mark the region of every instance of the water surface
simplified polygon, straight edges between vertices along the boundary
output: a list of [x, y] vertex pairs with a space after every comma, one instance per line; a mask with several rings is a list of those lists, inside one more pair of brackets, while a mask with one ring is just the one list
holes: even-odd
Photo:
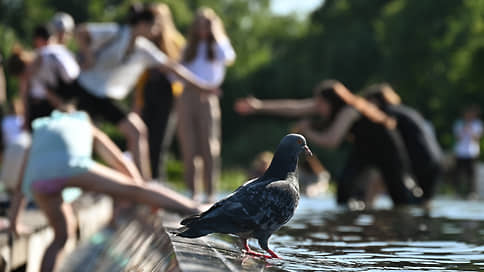
[[[484, 202], [474, 202], [446, 199], [433, 200], [431, 212], [426, 214], [422, 209], [416, 208], [388, 209], [391, 205], [388, 200], [382, 199], [378, 204], [378, 209], [370, 211], [351, 211], [339, 209], [332, 197], [320, 197], [322, 198], [302, 199], [294, 218], [270, 238], [270, 245], [284, 260], [269, 260], [267, 270], [272, 271], [385, 271], [393, 270], [410, 271], [484, 271]], [[256, 241], [252, 245], [256, 248]]]

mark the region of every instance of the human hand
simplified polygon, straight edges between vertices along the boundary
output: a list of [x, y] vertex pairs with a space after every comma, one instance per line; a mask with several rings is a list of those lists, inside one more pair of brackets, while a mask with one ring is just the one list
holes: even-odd
[[242, 115], [246, 115], [253, 114], [259, 109], [261, 108], [261, 106], [262, 102], [258, 99], [254, 97], [248, 97], [246, 98], [242, 98], [237, 100], [234, 106], [234, 110], [238, 113]]

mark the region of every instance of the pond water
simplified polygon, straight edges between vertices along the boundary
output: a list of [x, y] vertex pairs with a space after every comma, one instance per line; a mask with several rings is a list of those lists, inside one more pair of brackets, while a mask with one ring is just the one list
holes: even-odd
[[[281, 256], [283, 260], [269, 260], [266, 271], [387, 271], [391, 270], [408, 271], [484, 271], [484, 202], [443, 199], [434, 200], [428, 213], [419, 208], [389, 209], [391, 205], [389, 199], [380, 199], [376, 210], [366, 211], [351, 211], [339, 209], [332, 197], [322, 197], [302, 200], [293, 219], [270, 238], [270, 247]], [[256, 241], [251, 244], [256, 248]]]
[[[314, 198], [303, 198], [292, 220], [271, 236], [268, 244], [282, 259], [263, 260], [246, 255], [241, 252], [239, 239], [233, 236], [212, 234], [198, 239], [189, 239], [180, 237], [161, 231], [161, 225], [170, 222], [177, 224], [180, 220], [179, 216], [166, 214], [160, 217], [145, 209], [125, 215], [115, 229], [105, 229], [83, 243], [66, 261], [63, 271], [164, 271], [159, 267], [177, 267], [178, 263], [182, 271], [196, 272], [205, 271], [246, 271], [250, 272], [271, 271], [289, 271], [293, 272], [318, 271], [484, 271], [484, 202], [455, 200], [439, 198], [433, 201], [429, 213], [417, 207], [407, 208], [391, 209], [391, 201], [385, 197], [378, 200], [377, 209], [366, 211], [350, 211], [336, 207], [334, 198], [330, 196]], [[261, 252], [255, 240], [250, 240], [251, 248]]]

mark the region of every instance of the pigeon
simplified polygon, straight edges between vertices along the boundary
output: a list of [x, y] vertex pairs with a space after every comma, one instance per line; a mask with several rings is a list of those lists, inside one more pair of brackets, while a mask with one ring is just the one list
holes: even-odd
[[[308, 155], [312, 155], [304, 137], [299, 134], [288, 134], [283, 138], [278, 146], [270, 165], [262, 176], [248, 181], [231, 194], [216, 203], [203, 213], [183, 219], [180, 224], [184, 226], [178, 229], [177, 236], [190, 238], [196, 238], [212, 233], [234, 234], [240, 237], [246, 251], [250, 255], [267, 258], [280, 258], [268, 246], [268, 238], [283, 225], [288, 222], [294, 213], [299, 201], [299, 186], [296, 171], [299, 154], [303, 151]], [[271, 255], [265, 255], [251, 250], [246, 241], [250, 238], [258, 239], [259, 246]]]

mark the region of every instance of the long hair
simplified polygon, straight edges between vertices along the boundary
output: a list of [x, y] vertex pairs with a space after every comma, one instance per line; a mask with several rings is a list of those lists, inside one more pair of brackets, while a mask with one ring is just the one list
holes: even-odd
[[181, 33], [177, 29], [173, 21], [172, 14], [168, 5], [162, 3], [152, 4], [151, 8], [155, 16], [155, 25], [159, 28], [160, 34], [152, 40], [166, 55], [172, 59], [177, 61], [181, 59], [181, 54], [182, 50], [185, 45], [185, 39]]
[[341, 82], [334, 80], [325, 80], [318, 84], [315, 89], [315, 95], [324, 99], [331, 105], [332, 109], [330, 119], [334, 119], [335, 117], [344, 106], [350, 106], [354, 108], [365, 117], [371, 121], [385, 126], [390, 129], [394, 129], [396, 126], [396, 120], [386, 114], [377, 107], [362, 97], [352, 94]]
[[199, 25], [205, 19], [209, 24], [209, 36], [207, 42], [207, 51], [206, 53], [209, 60], [212, 61], [215, 59], [214, 43], [218, 40], [227, 37], [222, 21], [216, 13], [211, 8], [203, 7], [197, 11], [196, 16], [189, 30], [188, 39], [188, 43], [184, 53], [183, 61], [187, 63], [193, 61], [197, 54], [198, 45], [200, 42], [200, 38], [198, 33]]
[[129, 6], [127, 17], [127, 23], [132, 26], [136, 25], [143, 22], [148, 23], [154, 23], [155, 21], [155, 15], [153, 11], [147, 5], [140, 3], [135, 3]]
[[377, 83], [379, 84], [374, 84], [367, 87], [360, 92], [360, 95], [367, 99], [371, 99], [375, 101], [379, 107], [384, 107], [388, 105], [396, 105], [401, 104], [401, 99], [400, 97], [391, 86], [390, 84], [386, 83]]

